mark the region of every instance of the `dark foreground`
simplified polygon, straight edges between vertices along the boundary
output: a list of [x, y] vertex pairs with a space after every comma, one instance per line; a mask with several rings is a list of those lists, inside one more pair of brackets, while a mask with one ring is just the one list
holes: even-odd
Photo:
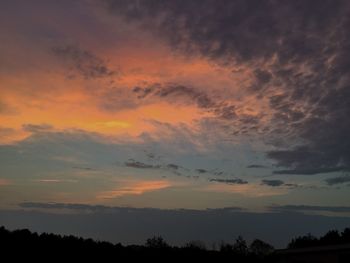
[[33, 233], [26, 229], [20, 230], [10, 231], [0, 226], [0, 251], [2, 259], [8, 259], [7, 262], [15, 262], [18, 260], [30, 260], [50, 262], [77, 259], [80, 261], [87, 260], [94, 262], [122, 262], [135, 260], [146, 262], [158, 261], [166, 262], [171, 261], [188, 260], [216, 262], [339, 262], [341, 263], [350, 262], [350, 229], [346, 229], [340, 234], [336, 231], [330, 231], [324, 236], [320, 238], [316, 238], [310, 235], [299, 237], [290, 242], [287, 249], [279, 250], [274, 250], [272, 246], [260, 240], [254, 240], [248, 247], [243, 238], [239, 237], [234, 244], [223, 243], [215, 250], [208, 250], [202, 242], [198, 241], [193, 241], [188, 243], [181, 247], [171, 246], [166, 243], [162, 237], [155, 237], [148, 239], [144, 245], [131, 245], [125, 246], [119, 243], [115, 244], [107, 242], [80, 238], [73, 236], [64, 236], [53, 234], [43, 233], [41, 234]]

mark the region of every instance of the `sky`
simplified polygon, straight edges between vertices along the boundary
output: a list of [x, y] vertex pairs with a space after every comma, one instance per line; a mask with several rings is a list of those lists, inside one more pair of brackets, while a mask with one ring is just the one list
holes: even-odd
[[[330, 228], [341, 228], [350, 224], [350, 35], [350, 5], [348, 1], [224, 0], [183, 1], [179, 0], [81, 0], [77, 1], [25, 0], [2, 0], [0, 6], [0, 193], [0, 223], [13, 228], [26, 226], [39, 231], [73, 232], [80, 235], [110, 240], [136, 243], [152, 233], [135, 230], [135, 224], [142, 223], [148, 229], [164, 235], [174, 242], [181, 242], [190, 238], [213, 241], [240, 234], [253, 238], [261, 236], [275, 244], [281, 244], [294, 235], [312, 231], [319, 235]], [[116, 229], [113, 222], [118, 213], [128, 218], [117, 222], [125, 227]], [[75, 229], [69, 226], [69, 219], [60, 224], [60, 217], [73, 217]], [[78, 224], [89, 221], [95, 230], [87, 230]], [[287, 229], [294, 221], [303, 224], [304, 228]], [[182, 224], [174, 226], [173, 218], [181, 218]], [[219, 231], [207, 230], [220, 224]], [[193, 229], [192, 234], [185, 235], [185, 229]], [[285, 234], [282, 241], [277, 232]], [[119, 238], [111, 238], [109, 232]], [[196, 228], [197, 223], [204, 228]]]

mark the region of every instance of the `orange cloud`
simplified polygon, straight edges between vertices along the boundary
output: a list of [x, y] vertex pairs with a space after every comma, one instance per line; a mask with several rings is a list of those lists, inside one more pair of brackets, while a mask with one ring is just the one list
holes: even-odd
[[[0, 122], [17, 132], [0, 139], [1, 144], [13, 143], [28, 137], [32, 134], [21, 130], [23, 123], [38, 124], [46, 123], [51, 125], [58, 131], [74, 128], [109, 136], [121, 136], [126, 134], [135, 138], [145, 132], [152, 134], [156, 131], [156, 127], [145, 120], [154, 120], [171, 124], [185, 123], [193, 129], [193, 122], [207, 116], [205, 110], [198, 108], [196, 104], [185, 99], [180, 103], [169, 98], [165, 101], [159, 97], [146, 102], [138, 100], [136, 95], [130, 91], [136, 86], [146, 86], [151, 83], [177, 83], [198, 88], [210, 97], [218, 97], [218, 102], [238, 105], [237, 114], [256, 116], [267, 102], [260, 102], [252, 95], [249, 99], [246, 89], [251, 79], [249, 67], [235, 70], [231, 67], [216, 65], [204, 58], [175, 55], [163, 44], [149, 36], [144, 39], [141, 48], [138, 41], [116, 48], [115, 46], [105, 47], [99, 50], [91, 49], [92, 53], [99, 57], [108, 58], [108, 65], [112, 70], [116, 70], [119, 74], [93, 79], [86, 79], [75, 72], [74, 77], [70, 77], [68, 66], [58, 63], [59, 59], [49, 52], [38, 57], [38, 66], [28, 69], [19, 68], [10, 74], [0, 75], [1, 87], [1, 97], [17, 114], [0, 114]], [[104, 109], [103, 103], [109, 104]], [[86, 49], [90, 50], [88, 42]], [[267, 113], [268, 109], [262, 111]]]
[[141, 195], [147, 192], [150, 192], [171, 187], [171, 185], [170, 181], [164, 180], [155, 180], [153, 181], [143, 181], [129, 182], [119, 188], [118, 188], [114, 190], [101, 192], [97, 195], [97, 199], [110, 199], [120, 197], [126, 195]]
[[4, 186], [9, 185], [12, 183], [7, 179], [0, 178], [0, 186]]

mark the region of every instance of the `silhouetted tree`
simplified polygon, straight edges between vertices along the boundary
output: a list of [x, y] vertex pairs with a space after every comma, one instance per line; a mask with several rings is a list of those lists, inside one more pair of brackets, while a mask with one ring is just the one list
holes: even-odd
[[350, 228], [345, 228], [341, 234], [341, 237], [342, 243], [350, 243]]
[[146, 240], [146, 247], [156, 249], [162, 249], [171, 247], [166, 243], [166, 241], [160, 236], [155, 236]]
[[194, 250], [206, 250], [206, 246], [204, 242], [199, 240], [192, 240], [185, 244], [184, 248], [186, 248]]
[[[253, 241], [248, 250], [246, 242], [240, 235], [233, 245], [222, 242], [220, 247], [220, 251], [208, 250], [202, 241], [190, 241], [184, 247], [169, 246], [161, 236], [155, 236], [146, 240], [146, 245], [132, 245], [124, 246], [119, 243], [115, 245], [111, 243], [103, 241], [97, 241], [90, 239], [85, 239], [73, 236], [63, 236], [54, 234], [46, 233], [39, 234], [33, 233], [26, 229], [20, 230], [10, 231], [0, 226], [0, 248], [3, 258], [5, 252], [15, 263], [22, 255], [29, 259], [36, 259], [41, 256], [42, 251], [53, 255], [61, 261], [65, 261], [68, 258], [75, 256], [79, 257], [80, 261], [83, 259], [96, 259], [96, 262], [113, 261], [126, 257], [128, 261], [150, 259], [160, 259], [163, 261], [174, 260], [193, 259], [197, 261], [222, 262], [274, 262], [276, 254], [272, 253], [273, 247], [264, 241], [256, 239]], [[346, 228], [340, 235], [338, 231], [332, 230], [319, 239], [310, 235], [298, 237], [292, 240], [289, 245], [290, 248], [300, 248], [318, 245], [323, 245], [320, 240], [326, 244], [344, 243], [349, 242], [350, 233], [350, 229]]]
[[219, 251], [221, 252], [228, 253], [232, 253], [233, 251], [233, 245], [228, 243], [226, 243], [222, 241], [220, 244], [220, 248]]
[[318, 245], [318, 240], [317, 238], [313, 236], [310, 233], [305, 236], [301, 236], [293, 239], [292, 240], [288, 245], [288, 248], [301, 248], [314, 246]]
[[251, 244], [249, 249], [252, 254], [259, 256], [264, 256], [269, 254], [273, 252], [274, 248], [273, 246], [261, 240], [257, 239], [255, 239]]
[[340, 242], [340, 236], [338, 231], [334, 230], [329, 230], [324, 236], [319, 239], [319, 243], [322, 245], [326, 245], [339, 244]]
[[248, 247], [246, 242], [243, 238], [242, 236], [238, 236], [233, 246], [233, 251], [238, 254], [243, 255], [247, 254], [248, 250]]

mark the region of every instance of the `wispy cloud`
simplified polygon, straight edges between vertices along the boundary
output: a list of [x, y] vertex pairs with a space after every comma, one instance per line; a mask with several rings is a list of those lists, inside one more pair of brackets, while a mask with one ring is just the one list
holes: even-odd
[[275, 188], [273, 189], [261, 186], [262, 185], [252, 183], [244, 184], [230, 184], [224, 183], [226, 184], [211, 184], [207, 186], [200, 189], [201, 191], [214, 192], [229, 194], [237, 194], [249, 197], [254, 197], [252, 198], [260, 197], [275, 196], [288, 194], [289, 190], [285, 188]]
[[134, 168], [143, 169], [158, 169], [162, 167], [159, 165], [148, 164], [141, 162], [133, 160], [128, 160], [130, 161], [125, 162], [125, 166]]
[[208, 180], [211, 182], [216, 182], [230, 184], [248, 184], [248, 182], [239, 178], [235, 179], [223, 179], [213, 178]]
[[333, 185], [342, 184], [350, 182], [350, 175], [343, 175], [345, 176], [341, 176], [329, 178], [325, 179], [326, 183], [329, 185]]
[[43, 132], [47, 132], [48, 131], [53, 130], [53, 126], [49, 124], [33, 124], [27, 123], [22, 125], [22, 129], [25, 131], [33, 133]]
[[267, 168], [267, 166], [258, 164], [250, 164], [252, 165], [248, 165], [247, 168]]
[[33, 181], [41, 183], [74, 183], [78, 182], [78, 180], [70, 179], [48, 179], [42, 178], [44, 179], [37, 179], [33, 180]]
[[270, 186], [275, 187], [279, 186], [284, 185], [284, 181], [280, 180], [269, 180], [265, 179], [267, 180], [262, 180], [261, 183], [262, 185], [266, 185]]
[[111, 199], [120, 197], [126, 195], [141, 195], [148, 192], [151, 192], [171, 187], [172, 185], [170, 181], [166, 180], [155, 180], [151, 181], [143, 181], [127, 182], [123, 183], [120, 187], [118, 187], [114, 190], [100, 192], [97, 196], [97, 199]]
[[1, 178], [0, 179], [0, 186], [12, 185], [10, 184], [12, 184], [10, 180], [9, 179]]

